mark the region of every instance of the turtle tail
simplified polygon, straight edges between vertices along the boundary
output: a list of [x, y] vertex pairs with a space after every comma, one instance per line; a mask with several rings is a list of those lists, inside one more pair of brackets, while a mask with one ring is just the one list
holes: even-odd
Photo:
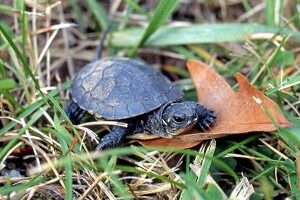
[[85, 111], [78, 106], [78, 104], [72, 101], [64, 108], [64, 110], [65, 112], [69, 118], [71, 122], [75, 125], [79, 124], [84, 115], [85, 115], [86, 111]]

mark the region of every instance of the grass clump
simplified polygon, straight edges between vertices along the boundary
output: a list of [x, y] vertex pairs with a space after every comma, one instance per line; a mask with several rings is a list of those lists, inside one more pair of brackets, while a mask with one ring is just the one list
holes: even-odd
[[[300, 144], [299, 107], [299, 50], [297, 46], [300, 40], [298, 13], [295, 1], [255, 1], [249, 0], [231, 1], [126, 1], [71, 1], [4, 1], [0, 3], [0, 168], [0, 199], [43, 199], [47, 198], [68, 199], [214, 199], [268, 199], [299, 198], [299, 148]], [[98, 124], [97, 128], [88, 126], [72, 126], [62, 108], [69, 99], [68, 91], [70, 80], [81, 67], [93, 59], [99, 36], [111, 25], [111, 30], [105, 42], [104, 56], [135, 56], [159, 68], [177, 85], [184, 90], [186, 99], [196, 100], [195, 90], [185, 67], [186, 60], [191, 58], [200, 59], [213, 64], [218, 71], [235, 87], [233, 76], [236, 72], [241, 72], [247, 76], [251, 83], [277, 102], [281, 109], [294, 125], [290, 128], [280, 129], [274, 133], [253, 134], [225, 138], [209, 141], [189, 150], [153, 149], [130, 145], [102, 152], [93, 152], [93, 145], [100, 135], [108, 129], [106, 123]]]

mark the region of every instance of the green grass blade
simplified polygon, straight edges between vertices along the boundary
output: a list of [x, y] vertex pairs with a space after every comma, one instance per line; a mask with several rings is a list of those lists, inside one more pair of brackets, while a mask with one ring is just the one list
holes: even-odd
[[87, 0], [86, 3], [87, 3], [89, 7], [92, 11], [97, 21], [103, 30], [106, 30], [108, 26], [108, 16], [105, 10], [101, 5], [100, 3], [95, 0]]
[[23, 107], [15, 98], [8, 90], [5, 90], [1, 91], [1, 92], [10, 103], [21, 110], [23, 110]]
[[151, 16], [145, 11], [147, 10], [145, 10], [136, 3], [136, 0], [125, 0], [127, 5], [131, 7], [131, 8], [135, 10], [141, 14], [145, 15], [148, 19], [151, 19]]
[[[6, 40], [14, 51], [18, 58], [21, 62], [23, 65], [26, 75], [29, 75], [33, 81], [36, 89], [37, 89], [42, 98], [45, 103], [47, 102], [51, 102], [55, 108], [59, 111], [64, 119], [70, 124], [72, 124], [68, 117], [64, 111], [60, 106], [58, 102], [50, 95], [45, 95], [41, 90], [38, 82], [31, 70], [24, 55], [22, 54], [21, 53], [14, 42], [10, 36], [6, 31], [0, 24], [0, 31]], [[72, 128], [77, 137], [80, 138], [75, 128], [72, 125]], [[0, 134], [1, 136], [1, 132]]]
[[265, 17], [265, 24], [269, 26], [274, 26], [275, 24], [275, 20], [274, 22], [275, 16], [275, 1], [273, 0], [266, 0], [265, 3], [266, 1]]
[[43, 182], [43, 180], [42, 176], [37, 176], [22, 184], [10, 185], [6, 185], [2, 187], [0, 187], [0, 197], [6, 195], [10, 194], [11, 193], [20, 191], [24, 191], [29, 188], [33, 186], [35, 186]]
[[[116, 29], [120, 30], [123, 30], [128, 24], [130, 16], [133, 14], [134, 10], [132, 7], [128, 6], [127, 7], [125, 14], [120, 21], [117, 27], [119, 27]], [[134, 1], [135, 3], [136, 1], [136, 0]], [[133, 2], [133, 0], [131, 1]]]
[[73, 172], [72, 171], [72, 160], [70, 155], [68, 155], [66, 156], [65, 171], [65, 179], [66, 195], [66, 200], [72, 200], [73, 196], [73, 190], [72, 185], [73, 187], [72, 176]]
[[[9, 150], [13, 148], [13, 147], [17, 142], [19, 139], [25, 132], [28, 128], [30, 126], [40, 119], [40, 118], [43, 114], [44, 110], [37, 110], [36, 113], [33, 114], [30, 120], [27, 121], [26, 126], [22, 127], [24, 128], [19, 129], [19, 130], [17, 135], [19, 136], [13, 138], [13, 139], [8, 142], [4, 147], [0, 149], [0, 161], [2, 160], [9, 151]], [[5, 125], [4, 129], [6, 127]], [[38, 108], [40, 108], [39, 106]]]
[[3, 61], [0, 59], [0, 75], [2, 78], [6, 78], [7, 74], [6, 76], [6, 71], [4, 67]]
[[159, 27], [163, 25], [163, 24], [168, 18], [172, 13], [176, 7], [179, 1], [177, 0], [162, 0], [158, 5], [150, 22], [148, 26], [144, 32], [140, 40], [139, 41], [129, 53], [129, 56], [133, 56], [135, 54], [139, 47], [143, 46], [144, 44], [149, 38]]
[[259, 135], [254, 135], [238, 143], [232, 143], [228, 149], [227, 147], [224, 151], [220, 152], [216, 155], [214, 156], [217, 158], [221, 158], [227, 154], [234, 151], [234, 150], [239, 148], [252, 141], [257, 140], [255, 139], [259, 138]]
[[81, 11], [79, 6], [77, 0], [70, 0], [70, 4], [72, 8], [72, 11], [77, 23], [78, 23], [79, 27], [83, 33], [86, 28], [88, 24], [84, 23], [83, 16], [84, 12], [83, 14], [82, 11]]
[[199, 154], [195, 159], [194, 164], [200, 166], [200, 169], [199, 174], [196, 175], [198, 176], [197, 183], [200, 187], [201, 186], [206, 182], [206, 178], [207, 178], [212, 161], [213, 156], [215, 151], [216, 146], [216, 142], [215, 140], [211, 140], [207, 147], [206, 144], [200, 147]]
[[287, 144], [290, 144], [287, 146], [291, 148], [287, 149], [288, 150], [289, 150], [291, 154], [295, 154], [297, 148], [300, 148], [300, 126], [299, 122], [297, 123], [296, 123], [291, 127], [281, 129], [276, 132], [276, 136], [277, 135], [283, 139]]
[[220, 190], [215, 184], [209, 183], [208, 183], [205, 189], [205, 192], [207, 196], [207, 200], [208, 199], [223, 200], [224, 199], [222, 194]]
[[0, 5], [0, 12], [3, 13], [12, 13], [18, 11], [16, 9], [10, 6], [5, 5], [1, 4]]
[[[20, 113], [16, 119], [19, 120], [22, 118], [25, 118], [29, 116], [33, 113], [43, 105], [46, 103], [43, 101], [39, 101], [32, 104], [25, 109], [24, 110], [22, 113]], [[13, 121], [9, 123], [1, 129], [0, 130], [0, 136], [1, 136], [11, 129], [16, 125], [16, 122]], [[53, 97], [59, 94], [59, 91], [57, 90], [52, 90], [48, 95]], [[62, 89], [65, 89], [69, 87], [70, 86], [70, 82], [66, 82], [68, 83], [63, 84]]]
[[[1, 25], [3, 29], [10, 35], [14, 34], [13, 33], [12, 29], [11, 28], [11, 27], [6, 24], [0, 22], [0, 27]], [[1, 44], [0, 49], [1, 49], [5, 48], [3, 47], [4, 45], [3, 44], [5, 43], [2, 38], [1, 36], [0, 39], [0, 46]], [[1, 58], [1, 64], [3, 62]], [[0, 12], [1, 14], [1, 10], [0, 8]]]
[[14, 51], [16, 55], [21, 62], [24, 68], [26, 75], [29, 75], [33, 81], [37, 90], [42, 94], [41, 90], [40, 92], [40, 88], [39, 84], [31, 70], [24, 55], [21, 53], [16, 45], [9, 34], [2, 25], [1, 23], [0, 25], [0, 31], [5, 39], [9, 44]]
[[181, 183], [171, 179], [165, 176], [160, 175], [147, 171], [137, 169], [133, 167], [121, 165], [116, 165], [115, 168], [115, 170], [119, 170], [132, 173], [141, 174], [146, 174], [147, 176], [156, 178], [161, 180], [166, 181], [180, 188], [184, 188], [184, 185]]
[[[145, 43], [145, 45], [150, 46], [159, 46], [182, 45], [200, 43], [209, 43], [232, 42], [244, 41], [250, 38], [255, 34], [271, 34], [269, 33], [276, 34], [290, 35], [292, 36], [288, 39], [296, 42], [300, 42], [300, 32], [296, 32], [291, 30], [287, 28], [281, 29], [273, 27], [268, 27], [263, 25], [255, 24], [223, 23], [225, 24], [197, 24], [177, 26], [166, 26], [162, 27], [150, 36]], [[132, 28], [113, 33], [111, 38], [111, 42], [110, 44], [114, 47], [130, 47], [138, 45], [142, 39], [144, 32], [144, 28]]]
[[6, 78], [8, 79], [1, 79], [0, 82], [0, 90], [7, 90], [12, 89], [16, 87], [16, 81], [15, 83], [14, 79]]
[[22, 0], [18, 1], [17, 2], [17, 8], [22, 11], [20, 16], [19, 18], [22, 30], [21, 32], [22, 38], [22, 54], [25, 55], [26, 55], [26, 42], [27, 26], [27, 18], [25, 14], [25, 8], [24, 1]]
[[[27, 107], [29, 108], [24, 109], [24, 111], [19, 115], [18, 116], [16, 119], [19, 120], [22, 118], [23, 118], [27, 117], [33, 113], [38, 109], [45, 103], [41, 101], [40, 101], [38, 102], [37, 102]], [[12, 121], [9, 123], [1, 129], [0, 130], [0, 137], [10, 130], [11, 129], [16, 125], [16, 122]]]
[[61, 125], [59, 119], [55, 113], [54, 116], [54, 126], [56, 130], [56, 133], [55, 131], [51, 132], [57, 137], [60, 144], [62, 148], [63, 154], [64, 156], [65, 154], [65, 165], [64, 163], [65, 174], [64, 181], [66, 189], [66, 193], [65, 196], [67, 200], [71, 200], [72, 198], [72, 184], [73, 186], [72, 177], [72, 161], [71, 157], [69, 153], [69, 148], [68, 144], [71, 144], [72, 137], [71, 135], [64, 126]]
[[57, 137], [60, 144], [61, 144], [63, 153], [66, 154], [68, 153], [68, 148], [69, 150], [68, 144], [70, 144], [72, 140], [72, 136], [68, 131], [65, 126], [62, 126], [58, 117], [55, 113], [54, 115], [54, 127], [56, 130], [58, 134], [55, 136]]
[[207, 199], [205, 193], [205, 191], [197, 184], [196, 179], [194, 175], [190, 173], [186, 174], [180, 174], [181, 178], [184, 180], [186, 188], [182, 191], [181, 195], [180, 200], [193, 199], [202, 200]]

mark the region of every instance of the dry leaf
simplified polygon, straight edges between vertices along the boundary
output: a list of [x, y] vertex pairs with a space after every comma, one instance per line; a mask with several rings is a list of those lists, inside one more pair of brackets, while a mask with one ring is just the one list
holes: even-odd
[[224, 134], [234, 134], [258, 131], [273, 131], [277, 129], [271, 121], [265, 111], [266, 110], [279, 126], [284, 127], [288, 126], [289, 123], [280, 110], [276, 103], [266, 96], [261, 92], [250, 85], [246, 78], [241, 74], [237, 72], [236, 77], [239, 87], [238, 92], [233, 91], [228, 83], [223, 78], [207, 65], [199, 61], [189, 61], [187, 64], [188, 68], [196, 88], [198, 99], [203, 105], [215, 111], [217, 118], [215, 126], [211, 131], [203, 133], [188, 134], [181, 137], [185, 139], [202, 140], [202, 139], [211, 138], [211, 135], [220, 136], [224, 136]]
[[[230, 85], [217, 73], [211, 68], [205, 64], [199, 61], [192, 60], [187, 62], [188, 69], [195, 85], [199, 101], [206, 107], [215, 111], [217, 118], [215, 125], [210, 131], [204, 132], [194, 132], [178, 136], [177, 141], [177, 147], [181, 148], [178, 143], [178, 139], [184, 141], [181, 147], [182, 148], [186, 148], [184, 143], [188, 141], [198, 141], [225, 136], [231, 134], [236, 134], [261, 131], [267, 132], [277, 130], [276, 126], [270, 121], [270, 119], [266, 113], [266, 109], [278, 126], [285, 127], [289, 126], [289, 123], [280, 110], [276, 103], [266, 96], [261, 92], [250, 85], [246, 78], [241, 74], [237, 72], [236, 77], [239, 87], [238, 92], [233, 91]], [[148, 141], [142, 141], [141, 143], [146, 146], [150, 143], [152, 147], [156, 144], [150, 140]], [[165, 143], [173, 143], [169, 141], [165, 141], [174, 139], [163, 139]], [[161, 139], [154, 140], [161, 146]]]
[[137, 140], [137, 142], [147, 147], [157, 147], [170, 148], [181, 149], [185, 149], [193, 147], [201, 143], [202, 142], [198, 140], [196, 141], [188, 141], [178, 138], [156, 138], [158, 139], [144, 140]]

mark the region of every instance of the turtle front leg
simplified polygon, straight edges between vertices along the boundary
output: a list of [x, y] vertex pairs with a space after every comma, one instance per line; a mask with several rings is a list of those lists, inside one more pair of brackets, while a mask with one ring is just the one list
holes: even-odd
[[198, 128], [199, 128], [204, 131], [210, 129], [210, 127], [214, 124], [216, 117], [215, 112], [206, 108], [200, 104], [197, 103], [196, 106], [196, 112], [198, 116]]
[[72, 123], [76, 125], [79, 124], [84, 115], [85, 115], [86, 111], [85, 111], [78, 106], [78, 104], [72, 101], [64, 108], [65, 112], [69, 118]]
[[101, 151], [99, 150], [104, 150], [113, 148], [119, 146], [127, 134], [128, 134], [129, 128], [125, 127], [115, 126], [113, 126], [110, 133], [106, 135], [101, 139], [101, 143], [96, 147], [96, 150]]

